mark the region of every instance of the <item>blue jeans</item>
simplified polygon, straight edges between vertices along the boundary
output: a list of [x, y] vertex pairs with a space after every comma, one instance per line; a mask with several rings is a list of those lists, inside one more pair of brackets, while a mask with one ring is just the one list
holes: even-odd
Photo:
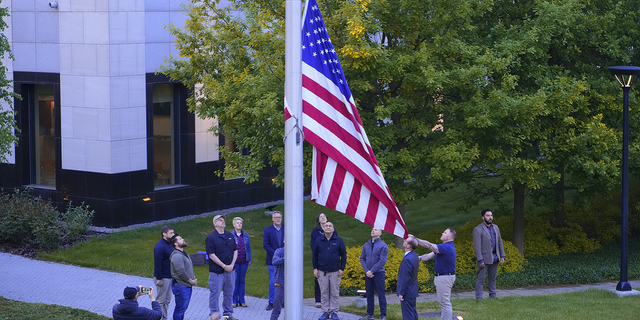
[[268, 265], [269, 281], [268, 296], [268, 300], [270, 304], [273, 304], [274, 300], [275, 292], [275, 266], [271, 265]]
[[365, 275], [365, 286], [367, 298], [367, 315], [373, 315], [375, 306], [374, 301], [374, 286], [379, 298], [380, 313], [382, 316], [386, 316], [387, 305], [385, 291], [385, 271], [380, 271], [375, 273], [373, 278], [370, 278]]
[[236, 264], [235, 269], [236, 277], [235, 286], [233, 294], [233, 303], [236, 304], [241, 303], [245, 303], [245, 278], [247, 270], [249, 263], [247, 262], [240, 264]]
[[175, 296], [175, 300], [176, 304], [173, 315], [173, 320], [183, 320], [185, 312], [189, 305], [192, 293], [192, 287], [183, 286], [175, 282], [172, 286], [172, 291]]
[[212, 272], [209, 273], [209, 282], [208, 282], [210, 291], [209, 304], [210, 314], [220, 314], [219, 303], [220, 291], [223, 290], [223, 302], [222, 304], [224, 316], [233, 316], [232, 298], [235, 282], [235, 271], [231, 272], [225, 272], [221, 274], [217, 274]]

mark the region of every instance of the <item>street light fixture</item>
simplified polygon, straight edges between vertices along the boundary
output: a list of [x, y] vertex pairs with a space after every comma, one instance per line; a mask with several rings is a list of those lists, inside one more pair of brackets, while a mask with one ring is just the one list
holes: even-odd
[[623, 155], [622, 162], [623, 166], [622, 179], [622, 223], [620, 280], [616, 287], [616, 291], [632, 291], [631, 283], [628, 280], [628, 156], [629, 134], [629, 92], [631, 87], [640, 75], [640, 67], [630, 66], [617, 66], [608, 68], [612, 74], [614, 74], [616, 78], [622, 87], [624, 99], [623, 122]]

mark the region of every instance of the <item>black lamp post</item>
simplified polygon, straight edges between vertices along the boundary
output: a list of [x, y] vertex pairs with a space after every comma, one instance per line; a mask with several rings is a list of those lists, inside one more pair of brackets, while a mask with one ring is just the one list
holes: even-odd
[[628, 156], [629, 134], [629, 92], [632, 85], [637, 79], [640, 74], [640, 67], [628, 66], [617, 66], [608, 68], [615, 76], [618, 81], [622, 86], [624, 99], [623, 122], [623, 157], [622, 161], [623, 166], [622, 179], [622, 214], [621, 255], [620, 280], [616, 287], [616, 291], [632, 291], [631, 283], [628, 280]]

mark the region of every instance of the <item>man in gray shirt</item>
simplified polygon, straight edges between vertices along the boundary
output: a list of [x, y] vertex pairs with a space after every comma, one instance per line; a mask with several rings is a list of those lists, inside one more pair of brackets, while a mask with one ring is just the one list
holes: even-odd
[[176, 320], [184, 320], [184, 315], [189, 304], [192, 292], [192, 286], [197, 285], [197, 280], [194, 275], [193, 266], [191, 258], [183, 249], [188, 245], [183, 238], [176, 233], [170, 240], [170, 244], [173, 246], [174, 250], [170, 257], [171, 264], [170, 262], [171, 275], [173, 279], [172, 286], [172, 290], [175, 297], [176, 305], [174, 310], [173, 319]]

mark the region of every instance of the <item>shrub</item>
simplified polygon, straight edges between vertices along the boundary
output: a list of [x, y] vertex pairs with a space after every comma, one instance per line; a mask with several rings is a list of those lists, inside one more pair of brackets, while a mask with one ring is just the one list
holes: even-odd
[[[360, 263], [360, 255], [362, 251], [362, 246], [357, 247], [347, 247], [347, 263], [341, 281], [341, 286], [345, 292], [350, 288], [365, 289], [364, 278], [364, 272]], [[385, 290], [388, 292], [396, 291], [398, 272], [399, 267], [404, 255], [404, 251], [390, 246], [389, 249], [389, 256], [385, 268], [386, 277], [385, 284]], [[418, 278], [420, 289], [424, 293], [427, 289], [425, 284], [430, 278], [430, 272], [422, 262], [419, 269]]]
[[60, 217], [67, 232], [62, 242], [73, 242], [79, 240], [82, 235], [86, 234], [91, 224], [92, 218], [93, 220], [94, 211], [89, 209], [89, 206], [82, 202], [80, 206], [74, 207], [70, 201], [65, 212], [61, 213]]
[[[552, 239], [551, 234], [552, 227], [549, 219], [545, 219], [541, 217], [533, 217], [526, 220], [525, 223], [524, 252], [526, 257], [551, 256], [556, 256], [561, 252], [556, 240]], [[513, 221], [513, 217], [505, 218], [505, 224], [509, 222], [509, 229], [512, 229]]]
[[554, 230], [557, 234], [558, 242], [560, 245], [560, 250], [565, 253], [584, 252], [592, 252], [601, 247], [600, 243], [596, 240], [587, 238], [587, 235], [582, 231], [582, 227], [580, 225], [573, 223], [569, 223], [567, 227]]
[[21, 245], [29, 245], [38, 250], [53, 250], [58, 248], [61, 243], [66, 243], [78, 240], [82, 235], [86, 233], [93, 217], [93, 211], [84, 203], [77, 207], [69, 205], [64, 213], [59, 213], [48, 201], [44, 201], [39, 197], [34, 197], [29, 194], [29, 189], [17, 190], [12, 194], [0, 194], [0, 230], [4, 230], [0, 234], [0, 242]]
[[3, 230], [0, 237], [0, 241], [4, 243], [23, 244], [29, 244], [39, 249], [49, 250], [57, 247], [58, 243], [59, 231], [57, 223], [58, 212], [48, 202], [42, 201], [38, 196], [37, 198], [30, 196], [28, 190], [16, 190], [14, 194], [10, 195], [3, 194], [0, 212], [0, 229]]

